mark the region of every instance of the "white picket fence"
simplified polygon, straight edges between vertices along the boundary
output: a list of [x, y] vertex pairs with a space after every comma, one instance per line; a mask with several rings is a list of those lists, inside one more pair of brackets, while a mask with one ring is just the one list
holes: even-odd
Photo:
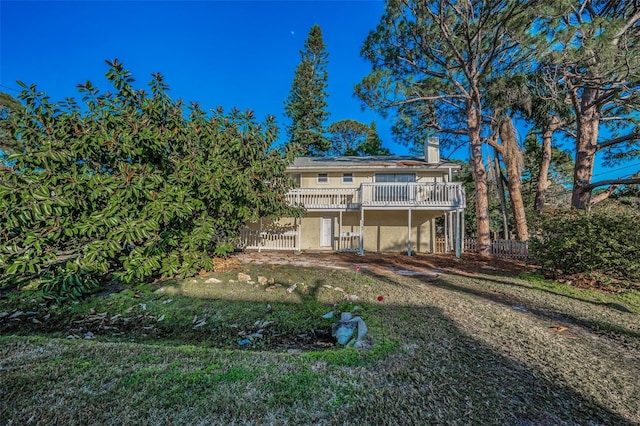
[[291, 250], [295, 251], [299, 250], [298, 243], [298, 231], [292, 230], [274, 232], [276, 231], [264, 231], [243, 229], [240, 234], [240, 239], [238, 247], [244, 249], [269, 250]]
[[[528, 244], [526, 241], [508, 240], [498, 239], [500, 240], [492, 240], [491, 245], [490, 254], [497, 257], [524, 259], [528, 258]], [[463, 241], [463, 252], [477, 252], [477, 242], [475, 238], [465, 238]], [[445, 253], [445, 238], [438, 238], [436, 241], [436, 253]], [[449, 252], [453, 251], [451, 248]]]

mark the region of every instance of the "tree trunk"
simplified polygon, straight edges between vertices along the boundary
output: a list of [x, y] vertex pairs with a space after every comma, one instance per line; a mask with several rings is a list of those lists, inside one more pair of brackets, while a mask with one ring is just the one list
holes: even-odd
[[503, 158], [507, 172], [507, 185], [510, 197], [513, 214], [516, 233], [519, 240], [526, 242], [529, 238], [527, 222], [521, 188], [521, 172], [523, 165], [522, 153], [517, 142], [515, 129], [511, 117], [507, 116], [500, 126], [500, 137], [504, 147]]
[[482, 143], [480, 137], [480, 129], [481, 119], [479, 109], [474, 105], [469, 105], [467, 111], [467, 126], [471, 152], [471, 156], [470, 161], [475, 183], [476, 208], [477, 248], [479, 254], [489, 255], [491, 243], [490, 233], [488, 203], [487, 182], [486, 170], [484, 165], [482, 151]]
[[537, 180], [537, 187], [534, 205], [535, 211], [539, 214], [543, 214], [546, 198], [546, 191], [550, 185], [548, 174], [550, 167], [552, 152], [552, 140], [553, 134], [560, 124], [560, 120], [557, 116], [553, 116], [544, 130], [542, 139], [542, 152]]
[[[507, 210], [506, 199], [503, 182], [503, 178], [502, 171], [500, 167], [499, 154], [498, 150], [494, 146], [494, 153], [495, 157], [493, 161], [494, 176], [495, 176], [498, 194], [501, 206], [501, 211], [503, 226], [503, 238], [508, 240], [509, 236], [509, 227]], [[491, 165], [491, 158], [489, 161]]]
[[588, 186], [591, 182], [595, 157], [597, 146], [598, 132], [600, 117], [600, 113], [598, 107], [594, 102], [598, 94], [598, 89], [588, 87], [583, 89], [582, 98], [579, 105], [576, 105], [577, 119], [576, 154], [572, 199], [572, 207], [577, 209], [588, 210], [590, 206], [591, 196], [592, 189]]

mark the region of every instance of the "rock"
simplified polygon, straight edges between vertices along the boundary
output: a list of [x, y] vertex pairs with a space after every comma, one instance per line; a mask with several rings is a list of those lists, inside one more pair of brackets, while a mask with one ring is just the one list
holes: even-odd
[[266, 285], [268, 282], [267, 278], [263, 276], [258, 276], [258, 283], [262, 285]]
[[205, 281], [205, 283], [210, 284], [215, 284], [222, 283], [222, 281], [214, 277], [211, 277]]
[[0, 319], [3, 319], [9, 316], [10, 314], [7, 312], [0, 312]]
[[268, 287], [264, 290], [267, 291], [268, 291], [268, 292], [277, 290], [280, 286], [278, 285], [273, 285]]
[[239, 271], [237, 278], [239, 281], [244, 282], [251, 281], [251, 276], [247, 274], [240, 272]]
[[350, 295], [345, 298], [350, 301], [355, 302], [361, 299], [360, 298], [360, 297], [356, 295]]
[[18, 318], [24, 314], [23, 311], [17, 311], [15, 312], [9, 316], [9, 319], [14, 319]]
[[298, 285], [294, 284], [292, 285], [286, 290], [288, 293], [292, 293], [297, 287], [297, 286]]
[[87, 339], [88, 340], [93, 338], [94, 336], [94, 334], [90, 331], [89, 331], [84, 334], [84, 339]]
[[344, 294], [344, 290], [342, 288], [338, 287], [334, 287], [333, 289], [334, 291], [343, 292]]

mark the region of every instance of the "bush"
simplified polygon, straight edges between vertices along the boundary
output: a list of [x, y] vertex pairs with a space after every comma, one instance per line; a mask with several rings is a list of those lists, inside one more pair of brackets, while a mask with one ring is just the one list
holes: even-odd
[[640, 272], [640, 214], [634, 210], [610, 209], [587, 212], [568, 211], [551, 213], [543, 217], [538, 233], [530, 241], [530, 257], [542, 267], [543, 271], [554, 275], [584, 273], [591, 275], [601, 275], [620, 280], [637, 280]]
[[[95, 284], [108, 275], [127, 284], [156, 277], [189, 276], [202, 269], [213, 270], [213, 257], [229, 253], [244, 223], [263, 217], [275, 218], [296, 213], [287, 205], [285, 195], [291, 185], [285, 171], [292, 156], [271, 149], [278, 136], [273, 116], [262, 123], [256, 122], [251, 111], [225, 113], [221, 107], [207, 113], [194, 102], [187, 108], [182, 101], [171, 99], [161, 74], [154, 74], [149, 93], [134, 87], [133, 77], [118, 60], [111, 61], [106, 75], [114, 90], [103, 93], [89, 82], [79, 85], [81, 104], [71, 98], [56, 104], [34, 86], [18, 82], [24, 89], [19, 96], [25, 107], [13, 113], [7, 126], [17, 151], [9, 159], [12, 165], [0, 173], [0, 276], [14, 281], [44, 278], [47, 283], [45, 290], [69, 297], [79, 297], [94, 290]], [[74, 269], [64, 267], [66, 261], [73, 261]]]

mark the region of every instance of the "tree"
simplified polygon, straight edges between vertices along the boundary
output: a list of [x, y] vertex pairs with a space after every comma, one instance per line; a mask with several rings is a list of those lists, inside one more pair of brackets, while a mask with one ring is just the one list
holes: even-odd
[[340, 156], [341, 155], [358, 155], [358, 147], [366, 140], [372, 130], [366, 124], [353, 120], [348, 119], [332, 123], [328, 128], [328, 130], [332, 143], [331, 154]]
[[509, 75], [522, 64], [522, 56], [528, 52], [512, 35], [517, 34], [523, 39], [536, 12], [537, 1], [496, 0], [459, 2], [452, 0], [427, 1], [407, 0], [392, 0], [387, 3], [386, 11], [376, 29], [369, 34], [360, 53], [372, 63], [373, 71], [356, 86], [356, 93], [367, 105], [381, 112], [394, 111], [399, 128], [415, 128], [423, 134], [428, 130], [467, 139], [470, 148], [471, 162], [475, 185], [476, 226], [479, 252], [488, 255], [490, 248], [490, 235], [486, 172], [483, 160], [483, 108], [485, 104], [484, 94], [486, 85], [494, 76]]
[[[588, 210], [592, 205], [608, 196], [620, 185], [638, 183], [639, 178], [617, 179], [592, 182], [596, 153], [603, 150], [611, 162], [639, 153], [640, 132], [637, 127], [640, 101], [640, 46], [637, 41], [640, 36], [640, 7], [639, 3], [613, 0], [570, 0], [560, 12], [561, 19], [550, 26], [553, 50], [548, 50], [541, 58], [551, 72], [559, 76], [556, 82], [570, 100], [576, 119], [575, 166], [573, 182], [572, 207]], [[595, 199], [591, 198], [592, 190], [601, 186], [607, 189]]]
[[13, 113], [23, 108], [19, 101], [9, 94], [8, 93], [0, 92], [0, 151], [4, 152], [5, 154], [10, 152], [16, 148], [16, 140], [11, 136], [9, 131], [10, 125], [9, 121]]
[[358, 150], [359, 155], [390, 155], [392, 151], [382, 146], [382, 141], [378, 134], [376, 125], [374, 121], [373, 121], [370, 126], [368, 134], [366, 139], [359, 145]]
[[194, 102], [186, 112], [182, 101], [172, 101], [161, 74], [154, 74], [149, 94], [134, 88], [131, 75], [117, 59], [111, 62], [106, 76], [113, 86], [114, 92], [102, 93], [89, 82], [79, 85], [82, 105], [72, 99], [55, 104], [34, 85], [19, 84], [25, 89], [19, 96], [27, 108], [16, 114], [12, 133], [25, 149], [11, 156], [15, 164], [10, 172], [0, 173], [0, 275], [12, 279], [41, 277], [50, 290], [57, 290], [70, 297], [77, 297], [90, 290], [102, 278], [111, 276], [129, 283], [159, 276], [190, 275], [202, 269], [213, 269], [212, 256], [228, 254], [244, 222], [265, 216], [276, 217], [297, 212], [287, 207], [284, 196], [290, 187], [285, 172], [289, 160], [270, 148], [278, 134], [271, 116], [262, 124], [255, 122], [251, 111], [225, 113], [220, 107], [209, 116]]
[[382, 146], [382, 142], [377, 133], [375, 122], [369, 126], [354, 120], [341, 120], [330, 125], [328, 131], [331, 136], [332, 145], [331, 154], [336, 155], [358, 156], [373, 155], [389, 155], [390, 151]]
[[[556, 206], [570, 206], [570, 188], [574, 164], [571, 154], [551, 145], [550, 138], [547, 132], [543, 133], [541, 143], [536, 132], [532, 130], [527, 134], [524, 144], [524, 181], [525, 185], [524, 195], [534, 207], [535, 212], [539, 214], [543, 212], [544, 204], [548, 202]], [[542, 176], [545, 180], [544, 189], [541, 195], [541, 187], [540, 180]], [[544, 174], [540, 169], [545, 168]]]
[[324, 123], [329, 114], [326, 110], [327, 104], [326, 99], [328, 95], [326, 91], [328, 78], [327, 66], [328, 60], [328, 54], [325, 50], [321, 28], [315, 24], [310, 30], [301, 53], [301, 61], [296, 69], [291, 89], [285, 104], [285, 114], [291, 120], [291, 124], [287, 129], [289, 144], [304, 155], [321, 155], [330, 149], [331, 143], [325, 135]]

